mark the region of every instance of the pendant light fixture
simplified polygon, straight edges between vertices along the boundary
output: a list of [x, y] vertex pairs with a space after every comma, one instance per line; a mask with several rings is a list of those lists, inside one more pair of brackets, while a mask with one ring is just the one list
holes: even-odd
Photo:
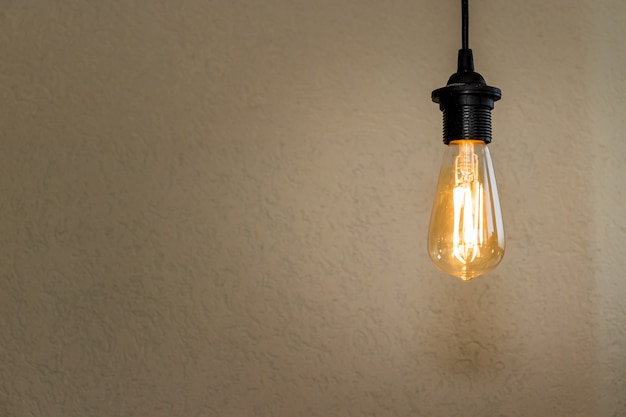
[[488, 145], [492, 141], [491, 112], [495, 102], [501, 98], [501, 90], [487, 85], [483, 77], [475, 71], [472, 52], [469, 48], [468, 35], [469, 29], [468, 0], [462, 0], [462, 48], [458, 53], [458, 70], [449, 79], [447, 85], [432, 92], [432, 101], [438, 103], [443, 115], [443, 142], [447, 146], [443, 159], [431, 216], [427, 244], [430, 258], [440, 270], [466, 281], [493, 270], [503, 258], [505, 247], [504, 228], [495, 177]]

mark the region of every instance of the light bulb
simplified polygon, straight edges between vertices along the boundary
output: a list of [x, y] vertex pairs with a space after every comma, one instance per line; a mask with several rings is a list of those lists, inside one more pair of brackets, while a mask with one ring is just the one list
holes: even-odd
[[495, 176], [487, 144], [491, 142], [492, 135], [491, 122], [491, 111], [494, 107], [494, 102], [500, 100], [502, 94], [499, 88], [486, 85], [485, 79], [474, 70], [473, 54], [468, 41], [469, 25], [468, 0], [462, 0], [462, 49], [458, 50], [457, 72], [451, 75], [446, 85], [433, 91], [431, 95], [433, 102], [438, 103], [443, 115], [443, 142], [447, 145], [442, 164], [430, 221], [427, 246], [431, 260], [442, 271], [467, 281], [494, 269], [503, 258], [505, 249], [504, 230]]
[[486, 143], [481, 140], [462, 139], [450, 141], [445, 151], [441, 168], [431, 216], [428, 237], [428, 252], [433, 263], [442, 271], [466, 281], [488, 272], [496, 267], [503, 258], [505, 248], [504, 229], [495, 176], [489, 150]]

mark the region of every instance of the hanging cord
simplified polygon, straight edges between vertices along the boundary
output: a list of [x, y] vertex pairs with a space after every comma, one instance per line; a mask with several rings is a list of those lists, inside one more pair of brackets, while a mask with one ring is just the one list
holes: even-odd
[[468, 4], [468, 0], [462, 0], [462, 49], [469, 49], [469, 41], [468, 39], [469, 35], [469, 21]]
[[461, 73], [464, 72], [474, 72], [474, 65], [472, 51], [469, 47], [469, 21], [468, 4], [468, 0], [462, 0], [462, 49], [459, 50], [458, 61], [458, 67], [457, 72]]

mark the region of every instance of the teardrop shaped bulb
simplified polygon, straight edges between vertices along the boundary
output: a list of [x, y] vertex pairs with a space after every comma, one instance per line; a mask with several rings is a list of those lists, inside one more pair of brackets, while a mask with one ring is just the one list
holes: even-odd
[[495, 176], [488, 146], [481, 140], [457, 140], [450, 142], [444, 154], [430, 221], [428, 236], [428, 249], [431, 260], [442, 271], [466, 281], [493, 270], [503, 258], [505, 249], [504, 229]]

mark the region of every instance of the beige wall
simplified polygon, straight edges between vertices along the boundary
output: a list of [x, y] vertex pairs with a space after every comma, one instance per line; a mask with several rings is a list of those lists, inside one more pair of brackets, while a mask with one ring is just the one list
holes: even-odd
[[5, 0], [0, 9], [0, 239], [0, 416], [223, 416], [227, 417], [390, 416], [626, 417], [626, 145], [626, 3], [621, 0], [473, 0], [471, 41], [479, 71], [505, 94], [494, 110], [494, 155], [508, 236], [508, 251], [498, 271], [465, 284], [438, 272], [427, 260], [425, 236], [441, 155], [441, 114], [429, 95], [453, 73], [459, 40], [458, 0], [384, 0], [42, 1]]

